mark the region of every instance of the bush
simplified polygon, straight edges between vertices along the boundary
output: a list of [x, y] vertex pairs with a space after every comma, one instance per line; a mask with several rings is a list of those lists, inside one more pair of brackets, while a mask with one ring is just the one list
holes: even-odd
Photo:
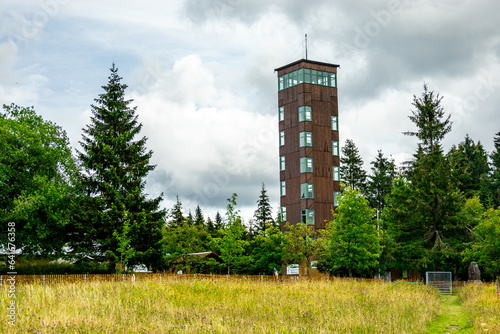
[[[20, 260], [16, 265], [15, 270], [18, 275], [41, 275], [78, 274], [104, 274], [108, 273], [107, 265], [100, 263], [86, 261], [78, 264], [74, 264], [67, 262], [52, 262], [48, 260], [42, 260], [24, 261]], [[7, 266], [2, 266], [0, 269], [0, 274], [4, 275], [11, 271]]]

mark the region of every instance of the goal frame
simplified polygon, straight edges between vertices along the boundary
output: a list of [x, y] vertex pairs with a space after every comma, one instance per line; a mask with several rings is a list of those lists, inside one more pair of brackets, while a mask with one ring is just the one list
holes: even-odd
[[437, 288], [440, 292], [440, 294], [452, 294], [453, 290], [452, 283], [452, 272], [435, 271], [433, 272], [426, 272], [426, 285], [432, 286]]

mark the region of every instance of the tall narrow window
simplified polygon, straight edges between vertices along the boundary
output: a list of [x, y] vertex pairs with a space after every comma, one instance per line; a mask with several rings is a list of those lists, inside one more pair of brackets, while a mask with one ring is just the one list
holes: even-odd
[[286, 208], [287, 207], [281, 207], [281, 217], [280, 217], [282, 222], [283, 222], [287, 221]]
[[329, 73], [330, 75], [330, 86], [332, 87], [336, 87], [337, 85], [337, 81], [336, 74], [334, 73]]
[[332, 155], [337, 156], [339, 156], [339, 142], [337, 141], [332, 141]]
[[284, 121], [284, 106], [280, 106], [282, 107], [279, 107], [279, 121]]
[[303, 157], [301, 158], [300, 159], [300, 173], [312, 173], [313, 171], [313, 158], [309, 157]]
[[303, 209], [305, 210], [301, 210], [301, 220], [303, 224], [312, 225], [314, 225], [314, 210], [310, 209]]
[[299, 141], [300, 147], [312, 147], [312, 132], [300, 132], [299, 135]]
[[280, 159], [280, 171], [284, 171], [285, 169], [285, 156], [281, 156]]
[[338, 116], [331, 116], [332, 128], [332, 130], [337, 131], [338, 131]]
[[312, 183], [305, 183], [301, 184], [301, 198], [304, 199], [310, 198], [314, 198], [314, 188]]
[[281, 181], [280, 194], [281, 196], [285, 196], [286, 194], [286, 181]]
[[333, 166], [333, 181], [340, 181], [340, 170], [339, 166]]
[[340, 196], [340, 192], [335, 192], [333, 193], [334, 199], [334, 206], [338, 207], [339, 206], [339, 202], [338, 201]]
[[303, 106], [299, 107], [299, 122], [306, 121], [311, 121], [312, 119], [311, 107], [309, 106]]
[[285, 135], [284, 131], [281, 131], [280, 134], [280, 146], [284, 146], [285, 144]]

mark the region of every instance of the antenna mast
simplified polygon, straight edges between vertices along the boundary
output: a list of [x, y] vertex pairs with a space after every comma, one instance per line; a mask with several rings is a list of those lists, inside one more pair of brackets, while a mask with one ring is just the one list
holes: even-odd
[[307, 40], [307, 34], [305, 34], [305, 58], [307, 61], [308, 57], [308, 53]]

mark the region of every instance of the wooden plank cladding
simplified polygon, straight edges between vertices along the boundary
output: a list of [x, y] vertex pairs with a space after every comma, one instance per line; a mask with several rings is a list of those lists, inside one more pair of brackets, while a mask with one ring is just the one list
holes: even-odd
[[[282, 114], [279, 124], [280, 137], [285, 141], [280, 143], [279, 153], [285, 160], [284, 170], [280, 170], [280, 180], [286, 191], [281, 195], [281, 202], [282, 212], [286, 211], [286, 220], [291, 224], [305, 222], [309, 224], [315, 229], [325, 228], [325, 221], [331, 221], [334, 208], [334, 192], [341, 191], [339, 182], [333, 180], [333, 166], [339, 166], [339, 128], [337, 82], [337, 65], [303, 59], [276, 69], [278, 73], [278, 107], [282, 108]], [[314, 221], [308, 221], [311, 210], [314, 210]]]

